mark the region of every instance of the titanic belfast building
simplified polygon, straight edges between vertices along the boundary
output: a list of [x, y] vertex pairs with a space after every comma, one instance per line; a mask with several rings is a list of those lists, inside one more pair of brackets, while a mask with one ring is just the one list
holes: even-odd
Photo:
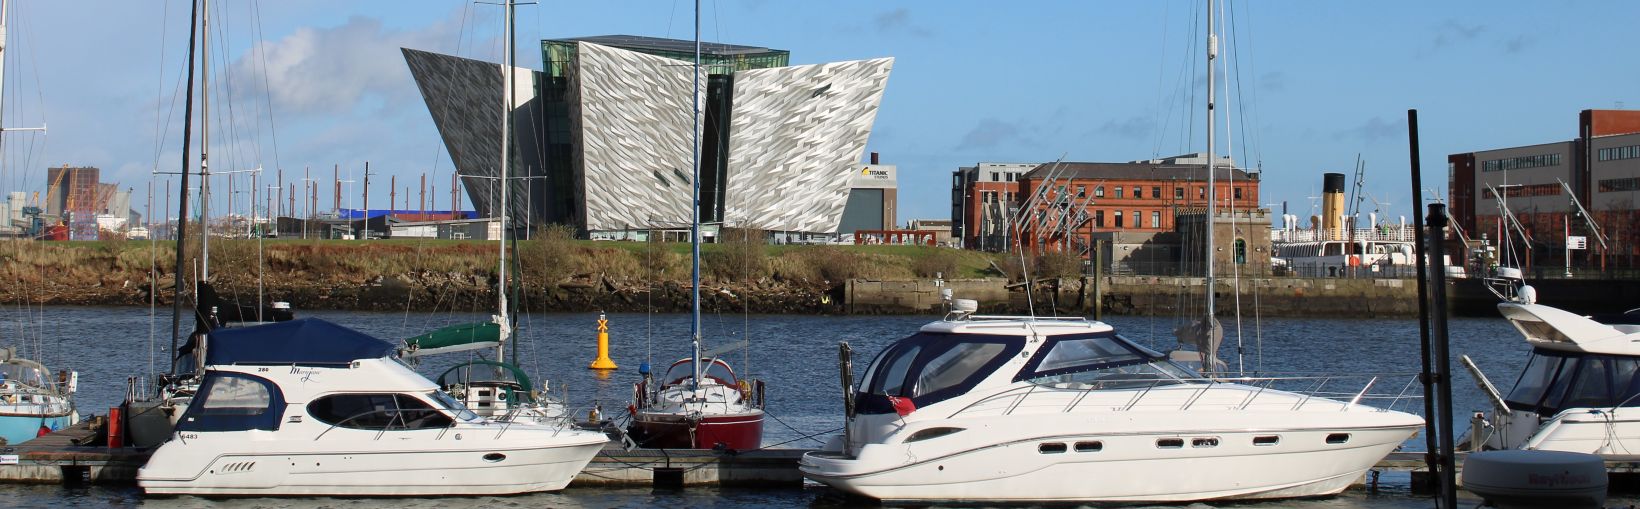
[[[514, 221], [570, 224], [586, 235], [686, 227], [690, 221], [694, 41], [618, 35], [542, 40], [543, 72], [518, 67], [515, 73], [509, 208]], [[887, 58], [791, 66], [788, 51], [727, 44], [701, 43], [701, 221], [798, 234], [837, 233], [893, 63]], [[492, 218], [497, 199], [504, 74], [499, 64], [405, 48], [403, 54], [476, 210]]]

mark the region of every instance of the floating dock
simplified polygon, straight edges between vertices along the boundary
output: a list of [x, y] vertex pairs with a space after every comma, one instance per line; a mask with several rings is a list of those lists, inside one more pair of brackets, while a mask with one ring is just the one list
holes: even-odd
[[[612, 442], [577, 476], [572, 485], [584, 487], [664, 487], [711, 486], [799, 487], [804, 482], [797, 467], [800, 459], [809, 449], [778, 448], [739, 452], [704, 450], [624, 449]], [[101, 445], [100, 418], [93, 417], [79, 424], [18, 445], [0, 447], [0, 483], [58, 484], [63, 483], [135, 484], [137, 471], [149, 458], [151, 451], [131, 448], [111, 448]], [[1377, 473], [1406, 472], [1411, 474], [1413, 492], [1431, 492], [1434, 480], [1426, 469], [1423, 452], [1396, 452], [1381, 460], [1372, 471]], [[1640, 455], [1606, 457], [1606, 468], [1614, 490], [1631, 490], [1640, 485]], [[1376, 485], [1377, 475], [1371, 472], [1359, 482]], [[1467, 453], [1458, 453], [1457, 462], [1460, 468]]]

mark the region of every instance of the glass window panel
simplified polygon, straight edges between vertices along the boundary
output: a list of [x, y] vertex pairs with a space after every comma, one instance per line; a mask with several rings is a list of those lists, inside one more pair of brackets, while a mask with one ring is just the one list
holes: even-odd
[[259, 415], [270, 405], [270, 394], [263, 384], [249, 379], [233, 377], [220, 377], [213, 383], [202, 407], [202, 415]]
[[927, 363], [919, 375], [911, 396], [919, 396], [956, 386], [971, 377], [1004, 350], [1004, 345], [999, 343], [962, 343], [953, 346], [948, 350]]

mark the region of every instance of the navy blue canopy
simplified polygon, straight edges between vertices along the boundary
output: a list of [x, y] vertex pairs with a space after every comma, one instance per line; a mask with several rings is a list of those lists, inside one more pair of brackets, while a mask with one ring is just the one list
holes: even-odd
[[380, 358], [394, 351], [394, 344], [327, 321], [313, 318], [304, 318], [289, 321], [246, 327], [222, 328], [210, 331], [206, 351], [206, 365], [249, 364], [347, 364], [354, 360]]

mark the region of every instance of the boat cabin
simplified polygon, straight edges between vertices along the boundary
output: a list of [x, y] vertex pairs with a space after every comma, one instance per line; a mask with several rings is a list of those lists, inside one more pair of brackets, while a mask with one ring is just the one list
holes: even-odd
[[1511, 409], [1531, 411], [1541, 416], [1550, 416], [1569, 408], [1607, 408], [1625, 406], [1640, 406], [1640, 361], [1640, 357], [1534, 348], [1525, 368], [1505, 400]]
[[[870, 365], [858, 386], [855, 397], [858, 413], [879, 414], [895, 412], [895, 400], [908, 400], [916, 407], [931, 405], [966, 393], [988, 380], [1027, 348], [1029, 336], [942, 332], [925, 330], [897, 342], [884, 349]], [[1140, 346], [1109, 330], [1101, 332], [1079, 333], [1048, 336], [1031, 346], [1030, 358], [1004, 383], [1023, 382], [1057, 388], [1086, 389], [1115, 389], [1179, 383], [1198, 378], [1197, 374], [1168, 360], [1165, 355]]]
[[[702, 375], [706, 383], [715, 383], [719, 385], [734, 387], [738, 386], [739, 380], [731, 367], [724, 360], [714, 358], [709, 361], [703, 360]], [[663, 387], [676, 385], [684, 382], [693, 376], [693, 363], [691, 358], [685, 358], [675, 362], [670, 366], [662, 379]]]

